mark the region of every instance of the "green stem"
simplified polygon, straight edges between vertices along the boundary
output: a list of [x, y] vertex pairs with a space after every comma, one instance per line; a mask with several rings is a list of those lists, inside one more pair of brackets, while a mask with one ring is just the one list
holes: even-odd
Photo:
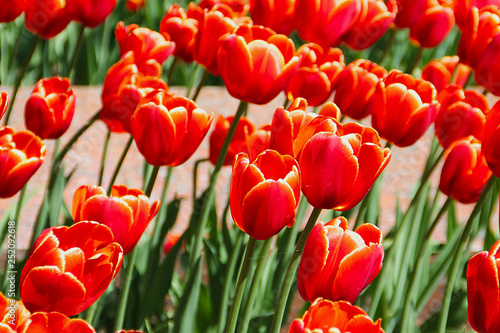
[[464, 90], [470, 86], [475, 80], [474, 73], [475, 72], [471, 69], [465, 83], [464, 84], [463, 88]]
[[159, 172], [160, 166], [154, 166], [151, 175], [145, 188], [144, 194], [148, 197], [151, 195], [156, 179]]
[[128, 260], [126, 272], [124, 277], [122, 289], [120, 295], [118, 306], [117, 313], [114, 325], [114, 331], [118, 331], [124, 328], [123, 327], [127, 307], [131, 284], [132, 282], [135, 263], [136, 256], [138, 251], [136, 246], [130, 253], [128, 256], [129, 260]]
[[86, 27], [84, 25], [80, 25], [77, 40], [73, 54], [71, 60], [68, 70], [68, 78], [72, 79], [73, 70], [74, 70], [81, 45], [82, 43], [85, 30]]
[[191, 100], [195, 102], [197, 99], [204, 85], [209, 73], [208, 70], [204, 69], [203, 68], [203, 73], [199, 83], [198, 84]]
[[240, 272], [235, 292], [235, 295], [231, 309], [229, 317], [228, 329], [226, 331], [227, 333], [231, 333], [235, 332], [238, 316], [240, 306], [248, 276], [248, 274], [256, 243], [256, 240], [252, 237], [250, 237], [246, 247], [245, 257]]
[[396, 34], [396, 29], [391, 29], [389, 33], [390, 33], [388, 40], [385, 46], [381, 57], [378, 62], [378, 64], [382, 64], [386, 58], [389, 53], [390, 49], [391, 50], [395, 40]]
[[89, 324], [93, 326], [95, 326], [95, 322], [97, 315], [97, 314], [99, 311], [100, 305], [105, 294], [104, 294], [91, 305], [87, 311], [87, 314], [85, 318], [85, 321]]
[[291, 103], [291, 102], [288, 98], [288, 96], [285, 96], [285, 98], [283, 102], [283, 108], [286, 110]]
[[110, 181], [108, 188], [108, 196], [111, 192], [112, 188], [116, 180], [120, 170], [129, 151], [134, 140], [132, 134], [126, 144], [126, 145], [117, 165]]
[[169, 71], [167, 79], [167, 85], [170, 86], [172, 82], [174, 72], [179, 63], [179, 58], [175, 57], [174, 58], [173, 62], [171, 65], [169, 69]]
[[201, 160], [197, 160], [194, 164], [193, 171], [193, 193], [192, 197], [193, 201], [193, 206], [196, 202], [197, 196], [197, 177], [199, 165], [203, 162], [208, 161], [208, 159], [199, 159]]
[[101, 186], [102, 184], [105, 167], [106, 158], [109, 144], [110, 139], [111, 135], [112, 132], [108, 130], [106, 138], [104, 144], [103, 152], [101, 160], [101, 164], [98, 182], [98, 185]]
[[488, 194], [497, 180], [496, 176], [492, 176], [482, 193], [473, 210], [468, 220], [454, 251], [454, 255], [446, 287], [441, 310], [441, 314], [439, 320], [438, 333], [445, 333], [446, 328], [451, 298], [455, 285], [455, 282], [459, 271], [463, 253], [462, 249], [467, 240], [474, 225], [477, 216], [480, 212], [484, 204]]
[[283, 319], [288, 296], [299, 262], [307, 238], [317, 221], [322, 209], [314, 208], [296, 246], [287, 268], [287, 269], [283, 283], [278, 299], [273, 318], [271, 329], [270, 333], [279, 333]]
[[422, 58], [424, 48], [423, 47], [419, 47], [416, 54], [414, 59], [411, 65], [407, 68], [406, 73], [410, 74], [411, 75], [419, 63]]

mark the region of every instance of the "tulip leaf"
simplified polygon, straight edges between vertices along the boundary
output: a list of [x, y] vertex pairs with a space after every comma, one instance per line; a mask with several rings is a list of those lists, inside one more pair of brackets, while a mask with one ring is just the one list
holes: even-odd
[[56, 171], [55, 177], [52, 188], [49, 191], [49, 222], [51, 227], [59, 225], [59, 216], [60, 210], [62, 203], [63, 198], [62, 194], [64, 189], [65, 184], [64, 169], [63, 165], [57, 173]]
[[194, 332], [199, 298], [201, 282], [202, 265], [201, 256], [196, 261], [185, 283], [183, 294], [176, 309], [174, 320], [174, 326], [173, 333]]

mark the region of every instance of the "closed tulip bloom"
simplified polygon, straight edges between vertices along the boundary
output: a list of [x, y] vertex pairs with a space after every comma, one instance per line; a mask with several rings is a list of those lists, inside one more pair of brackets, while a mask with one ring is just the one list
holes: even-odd
[[25, 13], [25, 27], [31, 32], [40, 36], [45, 39], [49, 39], [57, 35], [64, 30], [71, 20], [71, 19], [66, 10], [66, 1], [54, 0], [30, 0], [29, 4], [26, 8]]
[[6, 298], [0, 291], [0, 332], [5, 333], [13, 333], [17, 332], [16, 330], [30, 315], [29, 311], [25, 307], [23, 303], [14, 299]]
[[163, 251], [164, 255], [167, 255], [168, 253], [172, 248], [178, 242], [181, 237], [180, 235], [176, 234], [168, 233], [166, 236], [164, 245], [163, 246]]
[[294, 55], [295, 48], [292, 40], [285, 36], [276, 34], [271, 30], [261, 26], [240, 25], [234, 32], [221, 39], [217, 57], [219, 71], [222, 78], [230, 95], [238, 99], [255, 104], [266, 104], [276, 97], [286, 86], [291, 77], [295, 74], [300, 63], [300, 57]]
[[459, 63], [459, 56], [446, 56], [438, 60], [434, 59], [424, 66], [422, 73], [422, 79], [431, 82], [435, 87], [438, 94], [445, 89], [448, 85], [453, 84], [463, 87], [466, 82], [471, 70], [468, 66]]
[[135, 13], [144, 8], [146, 4], [146, 0], [127, 0], [125, 4], [126, 9], [131, 12], [134, 13]]
[[213, 118], [213, 114], [208, 115], [204, 110], [198, 108], [194, 102], [186, 98], [167, 94], [165, 91], [153, 91], [142, 99], [132, 117], [131, 126], [133, 136], [139, 150], [149, 164], [156, 166], [166, 165], [171, 166], [177, 166], [188, 160], [199, 146], [209, 129]]
[[198, 5], [203, 9], [210, 11], [215, 8], [223, 8], [223, 10], [231, 10], [233, 18], [243, 17], [247, 15], [249, 8], [248, 0], [201, 0]]
[[428, 6], [416, 22], [410, 26], [410, 37], [413, 42], [422, 47], [427, 48], [432, 48], [438, 45], [446, 38], [453, 28], [455, 22], [451, 6], [452, 5], [445, 0], [439, 0], [433, 4]]
[[95, 333], [94, 328], [82, 319], [71, 319], [59, 312], [36, 312], [31, 315], [17, 330], [18, 333], [89, 333]]
[[457, 141], [446, 150], [445, 161], [442, 169], [439, 187], [444, 194], [462, 203], [467, 204], [477, 202], [487, 183], [492, 174], [488, 167], [481, 150], [481, 143], [472, 137], [470, 137]]
[[380, 80], [387, 75], [387, 71], [382, 67], [368, 60], [363, 59], [359, 59], [348, 65], [337, 77], [335, 84], [335, 91], [334, 102], [340, 109], [343, 114], [354, 119], [359, 120], [368, 116], [371, 112], [371, 108], [374, 98], [376, 87]]
[[151, 202], [147, 196], [140, 190], [136, 189], [130, 189], [123, 185], [119, 186], [114, 185], [112, 188], [111, 197], [108, 197], [104, 189], [100, 187], [83, 185], [75, 191], [73, 198], [72, 215], [75, 222], [84, 221], [95, 221], [105, 225], [111, 229], [114, 237], [114, 241], [121, 245], [125, 256], [135, 247], [148, 225], [158, 212], [160, 205], [159, 201]]
[[500, 7], [500, 0], [456, 0], [454, 4], [454, 14], [457, 25], [461, 30], [466, 25], [470, 15], [474, 8], [480, 10], [485, 7], [490, 6], [495, 6]]
[[345, 43], [355, 50], [362, 50], [371, 46], [386, 33], [390, 26], [396, 18], [397, 8], [396, 0], [388, 0], [386, 4], [383, 0], [361, 0], [362, 9], [360, 15], [353, 26], [342, 38]]
[[498, 60], [500, 57], [500, 34], [499, 34], [493, 38], [491, 42], [488, 46], [481, 59], [475, 73], [475, 79], [478, 84], [484, 87], [491, 93], [496, 96], [500, 96], [500, 63]]
[[16, 132], [8, 126], [0, 127], [0, 198], [8, 198], [13, 196], [22, 189], [28, 181], [42, 165], [46, 151], [46, 146], [36, 135], [29, 131], [24, 131]]
[[0, 23], [5, 22], [10, 22], [12, 21], [21, 15], [25, 10], [27, 6], [27, 0], [13, 0], [15, 1], [11, 1], [2, 3], [2, 11], [0, 14]]
[[234, 160], [231, 179], [230, 204], [232, 216], [238, 228], [258, 240], [268, 239], [279, 233], [286, 226], [291, 227], [295, 221], [296, 209], [300, 196], [300, 176], [298, 164], [293, 157], [286, 155], [281, 155], [277, 152], [272, 150], [266, 150], [257, 157], [255, 161], [251, 163], [246, 153], [239, 153]]
[[425, 132], [437, 115], [439, 103], [436, 101], [437, 94], [436, 90], [432, 84], [426, 81], [414, 78], [410, 75], [401, 73], [400, 71], [392, 70], [384, 79], [379, 82], [376, 89], [372, 106], [372, 126], [377, 130], [381, 137], [394, 144], [400, 147], [405, 147], [414, 144]]
[[348, 230], [347, 221], [344, 217], [338, 217], [323, 225], [319, 223], [314, 227], [307, 239], [301, 259], [297, 275], [297, 286], [300, 294], [304, 300], [311, 302], [320, 297], [333, 301], [343, 300], [353, 303], [361, 292], [368, 286], [381, 270], [384, 253], [382, 242], [382, 233], [377, 227], [371, 224], [363, 224], [354, 231]]
[[254, 161], [260, 153], [264, 152], [265, 150], [269, 149], [270, 138], [271, 134], [271, 125], [263, 125], [258, 129], [253, 132], [247, 136], [246, 141], [248, 153], [250, 161]]
[[301, 319], [295, 319], [290, 326], [289, 333], [348, 333], [384, 333], [381, 327], [381, 321], [380, 319], [375, 322], [360, 308], [344, 301], [334, 302], [319, 298], [314, 301], [310, 306], [308, 310]]
[[71, 18], [73, 20], [80, 22], [84, 26], [88, 27], [93, 28], [103, 23], [106, 18], [110, 15], [114, 8], [117, 0], [66, 0], [66, 6], [68, 14]]
[[417, 23], [420, 18], [428, 7], [438, 2], [435, 0], [421, 0], [417, 1], [411, 0], [397, 0], [397, 13], [395, 21], [395, 26], [402, 29], [405, 28], [409, 28]]
[[54, 227], [44, 230], [36, 240], [32, 247], [26, 263], [22, 271], [20, 281], [20, 295], [27, 309], [33, 312], [47, 312], [56, 311], [68, 316], [76, 315], [85, 310], [97, 300], [104, 292], [121, 267], [124, 252], [118, 243], [113, 243], [113, 234], [109, 228], [99, 223], [86, 221], [77, 223], [69, 227]]
[[70, 82], [67, 78], [55, 77], [41, 79], [36, 85], [29, 98], [26, 103], [25, 110], [25, 127], [43, 139], [56, 139], [62, 136], [66, 132], [70, 125], [74, 115], [75, 107], [75, 96], [73, 91], [70, 87]]
[[500, 177], [500, 151], [498, 148], [500, 144], [500, 103], [497, 102], [486, 116], [486, 121], [485, 126], [483, 131], [482, 150], [488, 165], [491, 170], [495, 176]]
[[[238, 123], [236, 130], [230, 143], [228, 149], [223, 165], [232, 165], [234, 157], [239, 153], [244, 152], [248, 154], [247, 136], [254, 132], [255, 128], [252, 122], [243, 116]], [[210, 147], [209, 152], [209, 159], [212, 164], [215, 165], [218, 158], [231, 124], [234, 118], [234, 116], [225, 117], [219, 114], [215, 123], [215, 127], [209, 138]]]
[[488, 252], [484, 251], [473, 256], [469, 261], [467, 268], [467, 290], [468, 312], [468, 319], [470, 324], [475, 331], [482, 333], [495, 333], [500, 331], [500, 284], [499, 280], [500, 246], [500, 241], [497, 241]]
[[298, 50], [296, 54], [302, 58], [299, 68], [289, 81], [285, 91], [289, 100], [293, 100], [299, 97], [305, 98], [310, 106], [317, 106], [322, 104], [331, 96], [333, 83], [337, 75], [344, 69], [344, 57], [342, 51], [337, 48], [324, 49], [316, 43], [310, 43], [301, 46]]
[[0, 92], [0, 119], [1, 119], [7, 110], [9, 100], [8, 95], [6, 92]]
[[295, 4], [295, 0], [250, 0], [250, 12], [253, 22], [258, 25], [266, 26], [280, 34], [289, 35], [294, 29], [294, 19], [295, 13], [294, 8]]

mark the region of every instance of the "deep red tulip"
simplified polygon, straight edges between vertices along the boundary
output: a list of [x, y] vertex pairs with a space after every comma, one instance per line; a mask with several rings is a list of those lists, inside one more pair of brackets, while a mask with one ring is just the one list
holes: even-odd
[[396, 0], [389, 0], [386, 2], [382, 0], [362, 0], [361, 2], [362, 8], [359, 16], [352, 27], [342, 38], [345, 43], [355, 50], [360, 50], [365, 49], [371, 46], [386, 33], [390, 26], [394, 21], [396, 17], [397, 7]]
[[109, 228], [99, 223], [86, 221], [77, 223], [69, 227], [54, 227], [44, 230], [36, 240], [32, 247], [26, 263], [22, 271], [20, 281], [20, 295], [27, 309], [33, 312], [47, 312], [56, 311], [68, 316], [73, 316], [83, 311], [96, 301], [104, 292], [121, 267], [124, 252], [118, 243], [113, 243], [113, 234]]
[[417, 1], [411, 0], [397, 0], [397, 9], [398, 9], [395, 21], [395, 25], [399, 28], [409, 28], [416, 24], [427, 8], [435, 4], [437, 4], [437, 0], [421, 0]]
[[70, 87], [70, 82], [67, 78], [55, 77], [41, 79], [36, 85], [26, 103], [25, 110], [25, 127], [43, 139], [56, 139], [62, 136], [66, 132], [70, 125], [74, 115], [76, 99], [73, 91]]
[[23, 303], [14, 299], [6, 298], [0, 291], [0, 333], [17, 333], [16, 329], [30, 316], [29, 312], [25, 307]]
[[277, 234], [286, 226], [291, 227], [295, 221], [295, 212], [300, 196], [300, 176], [298, 164], [293, 157], [286, 155], [281, 155], [277, 152], [272, 150], [266, 150], [258, 156], [252, 164], [246, 153], [239, 153], [234, 160], [231, 179], [230, 202], [232, 217], [238, 227], [243, 231], [258, 240], [265, 240]]
[[0, 129], [0, 198], [6, 198], [11, 197], [21, 190], [28, 181], [42, 165], [46, 151], [46, 146], [36, 135], [29, 131], [14, 132], [12, 128], [5, 126]]
[[0, 23], [5, 22], [10, 22], [12, 21], [21, 15], [25, 10], [27, 6], [27, 0], [16, 0], [12, 1], [2, 2], [2, 10], [0, 13]]
[[382, 243], [382, 233], [376, 226], [369, 224], [364, 224], [357, 228], [355, 232], [348, 230], [347, 221], [344, 217], [339, 217], [323, 225], [319, 223], [314, 227], [307, 239], [301, 259], [297, 275], [297, 284], [299, 292], [303, 299], [310, 302], [320, 297], [334, 301], [342, 300], [354, 302], [362, 290], [366, 288], [381, 270], [384, 253]]
[[125, 4], [126, 9], [131, 12], [134, 13], [135, 13], [142, 9], [146, 6], [146, 0], [127, 0]]
[[500, 0], [455, 0], [454, 3], [454, 12], [456, 23], [461, 30], [466, 25], [470, 15], [474, 7], [478, 10], [488, 6], [493, 6], [500, 7]]
[[387, 75], [387, 71], [382, 67], [368, 60], [360, 59], [348, 65], [337, 77], [335, 84], [335, 92], [334, 101], [338, 106], [343, 114], [357, 120], [364, 118], [370, 114], [376, 88], [379, 81]]
[[263, 125], [258, 129], [253, 132], [247, 136], [246, 141], [248, 153], [250, 161], [254, 161], [257, 157], [260, 154], [269, 148], [270, 139], [271, 133], [271, 125]]
[[141, 100], [134, 113], [131, 120], [131, 127], [133, 136], [139, 150], [149, 164], [157, 166], [167, 165], [172, 166], [177, 166], [185, 162], [194, 153], [209, 130], [213, 118], [213, 114], [208, 115], [204, 110], [198, 108], [194, 102], [186, 98], [170, 95], [163, 91], [153, 91]]
[[361, 1], [355, 0], [324, 0], [320, 1], [314, 0], [296, 0], [295, 5], [295, 24], [299, 35], [302, 39], [319, 44], [326, 47], [334, 47], [340, 44], [342, 38], [354, 25], [357, 21], [362, 11]]
[[481, 140], [485, 121], [485, 115], [488, 111], [488, 104], [485, 96], [474, 91], [470, 90], [463, 91], [463, 89], [455, 85], [451, 85], [447, 89], [443, 90], [439, 97], [441, 103], [435, 122], [435, 133], [441, 145], [446, 149], [455, 141], [462, 139], [471, 135], [480, 140]]
[[382, 148], [378, 134], [374, 129], [354, 123], [341, 125], [330, 120], [326, 121], [321, 117], [317, 117], [298, 135], [313, 136], [308, 140], [300, 140], [306, 142], [298, 158], [301, 170], [302, 182], [302, 191], [310, 204], [316, 208], [345, 211], [352, 208], [360, 202], [372, 186], [377, 178], [390, 161], [391, 155], [390, 149]]
[[485, 126], [483, 131], [482, 150], [488, 165], [495, 176], [500, 177], [500, 151], [498, 148], [500, 144], [500, 102], [497, 102], [492, 108], [486, 117], [486, 121]]
[[38, 312], [32, 314], [29, 318], [24, 321], [17, 331], [19, 333], [95, 333], [94, 328], [82, 319], [70, 319], [63, 314], [58, 312]]
[[250, 12], [253, 22], [258, 25], [266, 26], [280, 34], [289, 35], [294, 29], [294, 19], [295, 13], [294, 8], [295, 4], [295, 0], [250, 0]]
[[[248, 154], [247, 137], [250, 134], [254, 132], [255, 128], [252, 122], [243, 116], [238, 123], [237, 127], [229, 146], [223, 165], [232, 165], [234, 157], [239, 153], [244, 152]], [[214, 129], [210, 136], [209, 141], [210, 142], [209, 157], [210, 162], [215, 165], [232, 122], [235, 116], [226, 117], [219, 115], [216, 120]]]
[[56, 0], [30, 0], [29, 4], [26, 8], [25, 13], [25, 25], [27, 29], [33, 33], [38, 35], [45, 39], [49, 39], [57, 35], [64, 30], [71, 20], [71, 19], [66, 10], [66, 1]]
[[499, 279], [500, 247], [500, 241], [497, 241], [491, 248], [489, 252], [485, 251], [479, 253], [473, 256], [469, 261], [467, 268], [467, 289], [468, 315], [469, 323], [475, 331], [482, 333], [495, 333], [500, 331], [500, 283]]
[[1, 119], [7, 110], [8, 105], [9, 101], [8, 94], [5, 92], [0, 92], [0, 119]]
[[142, 191], [137, 189], [130, 189], [123, 185], [119, 186], [113, 185], [112, 190], [111, 197], [108, 197], [104, 189], [100, 187], [83, 185], [75, 191], [73, 198], [72, 215], [75, 222], [86, 221], [95, 221], [105, 225], [110, 228], [113, 233], [114, 241], [121, 245], [125, 256], [135, 247], [148, 225], [158, 212], [160, 205], [160, 201], [150, 202], [148, 197], [144, 195]]
[[114, 8], [116, 4], [116, 0], [66, 0], [66, 6], [67, 12], [71, 19], [80, 22], [84, 26], [88, 27], [93, 28], [103, 23], [106, 18], [110, 15]]
[[467, 204], [477, 202], [488, 181], [492, 174], [481, 151], [481, 143], [471, 136], [467, 138], [457, 141], [448, 148], [446, 152], [444, 165], [441, 174], [439, 189], [446, 195], [462, 203]]
[[410, 36], [411, 40], [421, 47], [428, 48], [432, 48], [438, 45], [446, 38], [453, 28], [455, 22], [452, 8], [450, 3], [446, 0], [438, 0], [433, 3], [428, 5], [428, 6], [416, 22], [410, 26]]
[[228, 92], [235, 98], [254, 104], [266, 104], [276, 97], [286, 86], [288, 82], [297, 70], [300, 63], [300, 57], [294, 55], [295, 48], [292, 40], [285, 36], [276, 34], [271, 30], [261, 26], [240, 25], [234, 32], [221, 39], [217, 57], [219, 72], [226, 85]]
[[462, 87], [464, 86], [470, 73], [471, 69], [467, 66], [459, 63], [459, 56], [446, 56], [438, 60], [434, 59], [424, 66], [422, 73], [422, 79], [431, 82], [435, 87], [438, 94], [450, 84], [455, 84]]
[[339, 73], [344, 67], [344, 57], [342, 51], [337, 48], [332, 48], [325, 50], [317, 44], [313, 43], [301, 45], [296, 54], [302, 58], [299, 69], [292, 77], [286, 87], [285, 92], [290, 100], [301, 97], [307, 100], [308, 105], [315, 106], [323, 104], [331, 95], [333, 82]]
[[475, 79], [478, 84], [484, 87], [495, 96], [500, 96], [500, 63], [498, 60], [500, 57], [500, 34], [497, 34], [492, 40], [489, 44], [480, 61], [476, 69], [475, 75]]
[[379, 82], [376, 89], [372, 106], [372, 126], [377, 130], [381, 137], [394, 144], [400, 147], [405, 147], [414, 144], [425, 132], [437, 115], [439, 103], [436, 101], [437, 94], [436, 90], [432, 84], [426, 81], [414, 78], [410, 75], [401, 73], [400, 71], [392, 70], [384, 79]]

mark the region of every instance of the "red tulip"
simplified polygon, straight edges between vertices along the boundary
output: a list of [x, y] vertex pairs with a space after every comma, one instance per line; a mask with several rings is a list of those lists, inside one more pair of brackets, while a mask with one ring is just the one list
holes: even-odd
[[445, 157], [445, 161], [442, 169], [439, 187], [444, 194], [460, 202], [465, 204], [477, 202], [487, 183], [492, 174], [488, 167], [481, 150], [481, 143], [472, 137], [469, 137], [456, 142], [447, 149]]
[[[234, 157], [239, 153], [243, 152], [248, 153], [247, 140], [248, 135], [254, 132], [255, 128], [252, 122], [243, 116], [238, 123], [237, 127], [229, 146], [223, 165], [232, 165]], [[219, 114], [216, 121], [214, 130], [211, 134], [209, 140], [210, 144], [209, 157], [210, 162], [214, 165], [216, 164], [218, 158], [231, 124], [234, 118], [234, 116], [225, 117]]]
[[498, 148], [500, 144], [500, 102], [497, 102], [492, 108], [486, 117], [486, 121], [485, 126], [483, 131], [482, 148], [483, 153], [489, 167], [495, 176], [500, 177], [500, 151]]
[[457, 24], [460, 29], [467, 25], [470, 15], [474, 8], [480, 10], [485, 7], [489, 6], [493, 6], [500, 7], [500, 0], [457, 0], [453, 2], [455, 6], [454, 11], [455, 19]]
[[90, 186], [81, 186], [75, 192], [73, 198], [72, 215], [75, 222], [85, 221], [86, 220], [95, 221], [105, 225], [110, 228], [113, 233], [114, 241], [121, 245], [125, 256], [135, 247], [148, 225], [158, 212], [160, 205], [159, 200], [151, 203], [148, 197], [144, 195], [142, 191], [137, 189], [129, 189], [123, 185], [119, 186], [113, 185], [112, 190], [111, 197], [108, 197], [104, 189], [100, 187]]
[[133, 136], [139, 150], [149, 164], [157, 166], [166, 165], [177, 166], [185, 162], [196, 150], [205, 136], [209, 129], [213, 118], [213, 114], [208, 115], [204, 110], [198, 108], [194, 102], [186, 98], [170, 95], [163, 91], [153, 91], [141, 100], [134, 113], [131, 120], [131, 127]]
[[27, 0], [12, 0], [14, 1], [3, 2], [2, 5], [2, 11], [0, 14], [0, 23], [5, 22], [10, 22], [12, 21], [21, 15], [25, 10], [27, 6]]
[[294, 8], [295, 4], [295, 0], [250, 0], [250, 12], [253, 22], [258, 25], [266, 26], [280, 34], [289, 35], [294, 29], [294, 19], [295, 13]]
[[263, 125], [258, 129], [253, 132], [247, 136], [246, 141], [249, 158], [253, 162], [258, 156], [260, 154], [269, 148], [270, 139], [271, 131], [271, 125]]
[[66, 6], [67, 12], [71, 19], [80, 22], [84, 26], [88, 27], [93, 28], [103, 23], [106, 18], [110, 15], [114, 8], [117, 0], [66, 0]]
[[234, 160], [231, 180], [230, 199], [230, 204], [232, 216], [238, 228], [258, 240], [265, 240], [277, 234], [286, 226], [291, 227], [295, 221], [295, 212], [300, 196], [300, 177], [298, 164], [292, 156], [282, 155], [272, 150], [266, 150], [257, 157], [255, 161], [251, 163], [246, 153], [239, 153]]
[[288, 82], [297, 70], [300, 63], [300, 58], [294, 55], [294, 42], [283, 35], [277, 35], [271, 30], [261, 26], [240, 25], [234, 32], [221, 39], [217, 57], [219, 72], [226, 85], [228, 91], [234, 98], [257, 104], [266, 104], [276, 97], [286, 86]]
[[434, 120], [437, 114], [439, 104], [436, 100], [436, 90], [432, 84], [426, 81], [414, 78], [410, 75], [401, 73], [400, 71], [392, 70], [384, 79], [379, 82], [376, 89], [372, 106], [372, 125], [379, 133], [381, 137], [394, 144], [400, 147], [405, 147], [414, 144], [425, 132], [430, 125]]
[[310, 302], [320, 297], [334, 301], [342, 300], [354, 302], [362, 290], [366, 288], [381, 270], [384, 253], [382, 243], [382, 233], [376, 226], [369, 224], [364, 224], [357, 228], [355, 232], [348, 230], [347, 221], [344, 217], [339, 217], [323, 225], [319, 223], [314, 227], [307, 239], [299, 266], [297, 277], [297, 284], [299, 292], [303, 299]]
[[176, 234], [168, 233], [166, 236], [164, 245], [163, 246], [163, 252], [166, 256], [168, 253], [172, 248], [178, 242], [181, 237], [181, 236]]
[[427, 8], [438, 3], [436, 0], [421, 0], [417, 1], [411, 0], [397, 0], [397, 9], [398, 9], [395, 21], [395, 25], [399, 28], [409, 28], [417, 23], [420, 18], [424, 13]]
[[46, 151], [46, 146], [41, 140], [31, 132], [27, 131], [14, 132], [12, 128], [5, 126], [0, 129], [0, 198], [6, 198], [14, 196], [18, 192], [19, 192], [40, 167], [44, 159]]
[[14, 299], [6, 298], [0, 291], [0, 332], [5, 333], [15, 333], [17, 328], [30, 316], [29, 312], [25, 307], [23, 303]]
[[7, 110], [8, 105], [9, 101], [8, 94], [5, 92], [0, 92], [0, 119], [1, 119]]
[[30, 0], [29, 4], [26, 8], [25, 13], [25, 25], [28, 30], [35, 34], [39, 35], [45, 39], [49, 39], [57, 35], [64, 30], [71, 20], [71, 19], [66, 10], [66, 1], [54, 0]]
[[362, 309], [344, 301], [333, 302], [319, 298], [314, 301], [310, 306], [308, 310], [301, 319], [295, 319], [292, 323], [290, 327], [289, 333], [379, 333], [385, 333], [381, 328], [381, 319], [374, 322], [371, 319]]
[[94, 333], [96, 332], [93, 327], [81, 319], [71, 319], [58, 312], [51, 312], [47, 313], [43, 312], [38, 312], [32, 314], [17, 330], [18, 333]]
[[480, 61], [476, 70], [475, 75], [475, 79], [478, 84], [484, 87], [495, 96], [500, 96], [500, 63], [498, 60], [500, 57], [500, 34], [497, 34], [492, 40], [489, 44]]
[[482, 333], [495, 333], [500, 331], [500, 284], [499, 277], [500, 241], [497, 241], [491, 248], [489, 252], [485, 251], [479, 253], [473, 256], [469, 261], [467, 268], [467, 289], [468, 315], [469, 323], [475, 331]]
[[225, 8], [222, 10], [229, 10], [232, 12], [233, 18], [243, 17], [247, 15], [249, 9], [249, 5], [247, 0], [201, 0], [198, 6], [209, 11], [219, 8]]
[[455, 22], [451, 5], [445, 0], [438, 0], [434, 3], [429, 5], [428, 6], [416, 22], [410, 26], [410, 36], [411, 40], [420, 46], [426, 48], [432, 48], [438, 45], [446, 38], [453, 28]]
[[438, 60], [432, 60], [426, 65], [424, 67], [422, 71], [422, 79], [431, 82], [435, 87], [438, 94], [450, 84], [455, 84], [462, 87], [464, 86], [470, 73], [471, 69], [467, 66], [459, 63], [459, 56], [446, 56]]
[[131, 12], [134, 13], [135, 13], [142, 9], [146, 6], [146, 0], [127, 0], [125, 4], [126, 9]]
[[36, 240], [31, 250], [26, 263], [22, 271], [20, 281], [20, 295], [27, 309], [33, 312], [47, 312], [56, 311], [68, 316], [73, 316], [83, 311], [96, 301], [104, 292], [121, 267], [124, 252], [118, 243], [113, 243], [113, 234], [109, 228], [99, 223], [86, 221], [77, 223], [70, 227], [54, 227], [44, 230]]
[[336, 80], [334, 101], [338, 106], [344, 115], [348, 116], [354, 119], [360, 120], [366, 117], [370, 114], [376, 88], [379, 81], [387, 75], [387, 71], [382, 67], [368, 60], [360, 59], [348, 65], [338, 76]]
[[62, 136], [68, 129], [72, 121], [75, 109], [75, 96], [73, 90], [69, 89], [70, 85], [69, 79], [58, 77], [40, 79], [36, 85], [29, 98], [26, 103], [25, 110], [25, 127], [43, 139], [56, 139]]
[[344, 67], [344, 57], [341, 50], [336, 48], [332, 48], [325, 50], [317, 44], [310, 43], [301, 46], [297, 51], [297, 55], [301, 56], [302, 60], [299, 69], [292, 77], [288, 83], [285, 92], [290, 100], [300, 97], [305, 98], [310, 106], [317, 106], [323, 104], [331, 95], [333, 82], [339, 73]]

